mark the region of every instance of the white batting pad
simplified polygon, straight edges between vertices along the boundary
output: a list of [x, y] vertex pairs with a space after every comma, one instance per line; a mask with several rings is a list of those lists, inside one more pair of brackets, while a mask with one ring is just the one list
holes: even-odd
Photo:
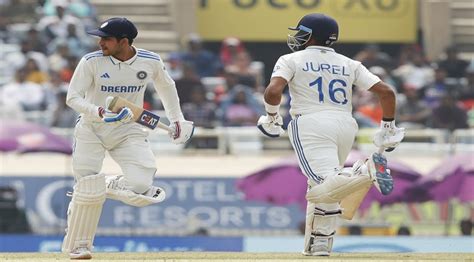
[[318, 255], [316, 246], [317, 242], [319, 243], [317, 246], [321, 246], [319, 242], [326, 240], [327, 244], [326, 248], [330, 253], [332, 246], [332, 236], [336, 230], [337, 224], [337, 217], [341, 212], [338, 203], [326, 204], [315, 204], [308, 201], [307, 205], [305, 227], [304, 247], [303, 254], [306, 255]]
[[63, 252], [70, 252], [77, 248], [82, 247], [91, 250], [94, 238], [104, 202], [106, 198], [105, 182], [105, 178], [103, 174], [94, 175], [83, 177], [76, 182], [73, 189], [72, 199], [69, 204], [67, 218], [67, 222], [66, 235], [63, 242], [62, 249]]
[[107, 178], [107, 188], [106, 190], [107, 194], [107, 198], [120, 201], [131, 206], [142, 207], [162, 202], [165, 199], [166, 195], [165, 191], [159, 187], [151, 186], [145, 193], [141, 194], [136, 193], [125, 186], [121, 181], [125, 178], [122, 176], [112, 176]]
[[325, 179], [323, 183], [314, 186], [308, 191], [306, 195], [306, 199], [314, 203], [338, 203], [348, 195], [365, 187], [372, 184], [372, 180], [368, 174], [364, 174], [349, 176], [343, 173], [337, 175], [329, 176]]

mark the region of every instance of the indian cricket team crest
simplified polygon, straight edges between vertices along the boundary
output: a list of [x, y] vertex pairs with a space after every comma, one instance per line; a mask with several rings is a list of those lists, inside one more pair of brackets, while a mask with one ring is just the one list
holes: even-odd
[[141, 80], [145, 79], [147, 77], [147, 73], [144, 71], [139, 71], [137, 74], [137, 78]]

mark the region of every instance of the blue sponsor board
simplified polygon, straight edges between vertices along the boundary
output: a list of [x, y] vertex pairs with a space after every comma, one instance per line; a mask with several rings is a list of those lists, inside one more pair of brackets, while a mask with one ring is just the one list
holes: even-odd
[[[474, 237], [461, 237], [429, 236], [425, 237], [415, 236], [389, 237], [355, 236], [335, 236], [333, 250], [333, 252], [345, 253], [368, 252], [419, 252], [426, 253], [449, 252], [470, 253], [474, 252]], [[302, 252], [304, 240], [303, 237], [289, 237], [275, 237], [271, 238], [265, 237], [248, 237], [244, 239], [244, 245], [243, 250], [246, 252]]]
[[[241, 237], [145, 237], [105, 237], [97, 236], [94, 242], [94, 251], [105, 252], [142, 252], [195, 251], [217, 251], [238, 252], [242, 251], [243, 241]], [[60, 252], [62, 240], [61, 236], [13, 235], [0, 235], [0, 252]]]
[[[162, 203], [141, 208], [129, 206], [113, 200], [107, 200], [104, 206], [99, 225], [99, 232], [115, 232], [138, 235], [143, 234], [151, 234], [180, 235], [192, 233], [196, 229], [217, 230], [221, 232], [240, 232], [244, 230], [297, 230], [299, 222], [304, 221], [304, 212], [295, 205], [287, 206], [277, 206], [264, 203], [244, 200], [242, 193], [237, 191], [235, 185], [236, 178], [161, 178], [156, 180], [154, 184], [164, 188], [168, 198]], [[72, 191], [73, 181], [72, 177], [15, 177], [3, 176], [0, 181], [0, 185], [9, 185], [15, 187], [19, 193], [18, 206], [25, 209], [35, 233], [60, 234], [64, 233], [67, 206], [71, 198], [66, 196], [67, 192]]]

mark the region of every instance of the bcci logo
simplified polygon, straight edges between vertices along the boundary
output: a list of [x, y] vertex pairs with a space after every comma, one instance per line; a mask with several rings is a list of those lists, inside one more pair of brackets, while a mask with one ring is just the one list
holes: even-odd
[[137, 78], [141, 80], [145, 79], [147, 77], [147, 73], [144, 71], [139, 71], [137, 74]]

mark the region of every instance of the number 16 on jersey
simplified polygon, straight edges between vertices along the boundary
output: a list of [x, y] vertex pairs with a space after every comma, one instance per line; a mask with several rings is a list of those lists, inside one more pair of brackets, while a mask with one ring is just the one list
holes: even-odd
[[[345, 105], [348, 102], [346, 90], [343, 88], [347, 87], [347, 85], [345, 81], [341, 79], [332, 79], [328, 84], [329, 100], [333, 103], [341, 105]], [[319, 102], [324, 104], [325, 100], [325, 99], [323, 91], [323, 86], [328, 83], [323, 83], [323, 79], [321, 76], [309, 84], [310, 87], [316, 86], [318, 94], [319, 94]], [[337, 94], [340, 93], [338, 98]]]

